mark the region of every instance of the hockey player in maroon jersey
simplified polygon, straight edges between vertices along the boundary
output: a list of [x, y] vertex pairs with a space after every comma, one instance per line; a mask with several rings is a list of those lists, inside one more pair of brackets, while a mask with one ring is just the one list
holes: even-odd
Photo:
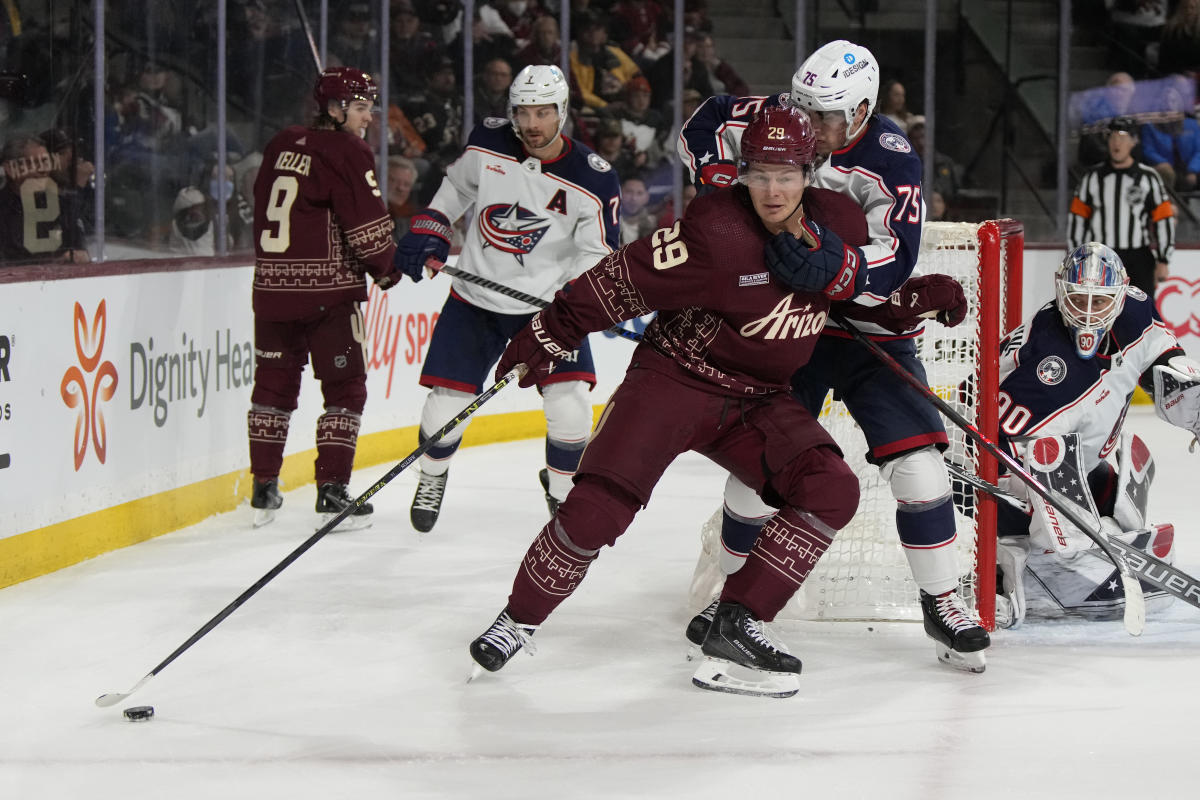
[[680, 452], [696, 450], [739, 477], [780, 508], [764, 528], [744, 569], [727, 579], [715, 617], [701, 648], [706, 657], [692, 681], [705, 689], [785, 697], [796, 693], [801, 662], [772, 641], [764, 627], [784, 605], [857, 508], [858, 482], [831, 438], [788, 391], [790, 375], [808, 358], [824, 324], [831, 299], [849, 296], [843, 273], [827, 274], [823, 291], [793, 292], [772, 278], [764, 260], [764, 244], [774, 233], [807, 231], [831, 247], [864, 242], [867, 230], [861, 208], [834, 192], [806, 189], [814, 157], [814, 137], [808, 118], [796, 108], [770, 108], [752, 122], [742, 140], [741, 184], [695, 200], [681, 221], [626, 246], [586, 272], [512, 340], [499, 362], [498, 375], [523, 362], [530, 369], [520, 384], [533, 385], [557, 358], [572, 351], [587, 333], [657, 310], [624, 380], [608, 404], [580, 464], [573, 489], [525, 554], [505, 610], [469, 648], [479, 667], [496, 672], [530, 639], [533, 632], [579, 584], [603, 545], [613, 545], [648, 499], [660, 476]]
[[[406, 273], [392, 262], [396, 251], [391, 222], [376, 181], [374, 153], [364, 139], [378, 92], [369, 74], [351, 67], [332, 67], [321, 73], [313, 90], [319, 112], [311, 126], [292, 126], [280, 132], [266, 146], [254, 189], [254, 237], [256, 260], [253, 289], [256, 365], [248, 422], [255, 526], [268, 523], [283, 502], [277, 485], [291, 413], [297, 407], [302, 371], [309, 359], [322, 388], [325, 411], [317, 421], [316, 511], [329, 519], [351, 502], [348, 485], [366, 393], [366, 373], [361, 302], [367, 299], [366, 271], [385, 291], [407, 273], [415, 281], [422, 277], [420, 269]], [[373, 509], [364, 503], [343, 527], [365, 527]]]

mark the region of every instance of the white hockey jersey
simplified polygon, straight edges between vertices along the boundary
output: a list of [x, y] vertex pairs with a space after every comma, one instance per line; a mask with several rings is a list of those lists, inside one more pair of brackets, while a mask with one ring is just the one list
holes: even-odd
[[1146, 294], [1131, 285], [1123, 309], [1094, 358], [1082, 359], [1076, 353], [1073, 340], [1054, 303], [1047, 303], [1026, 322], [1009, 333], [1001, 342], [999, 410], [1001, 440], [1012, 448], [1014, 440], [1071, 433], [1080, 434], [1081, 460], [1085, 472], [1094, 469], [1117, 445], [1129, 404], [1141, 376], [1165, 353], [1181, 347]]
[[[527, 154], [507, 119], [487, 118], [471, 132], [465, 151], [450, 167], [430, 206], [454, 221], [469, 212], [472, 216], [458, 265], [460, 269], [548, 301], [562, 287], [619, 247], [620, 186], [618, 177], [607, 161], [576, 140], [564, 136], [565, 150], [556, 158], [545, 162]], [[474, 284], [455, 279], [452, 291], [470, 304], [496, 313], [523, 314], [534, 310], [525, 303]]]

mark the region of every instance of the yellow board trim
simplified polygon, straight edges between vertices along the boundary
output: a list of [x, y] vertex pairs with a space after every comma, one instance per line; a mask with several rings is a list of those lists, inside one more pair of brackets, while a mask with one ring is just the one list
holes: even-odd
[[[249, 498], [249, 470], [239, 470], [0, 540], [0, 589], [70, 566], [79, 562], [198, 523], [218, 513], [232, 510]], [[517, 440], [544, 437], [546, 428], [542, 410], [483, 416], [474, 419], [464, 435], [463, 447]], [[402, 459], [418, 447], [416, 425], [359, 437], [355, 462], [356, 469]], [[312, 483], [315, 448], [286, 457], [280, 474], [281, 485], [290, 490]], [[592, 411], [595, 418], [603, 408], [597, 405]]]

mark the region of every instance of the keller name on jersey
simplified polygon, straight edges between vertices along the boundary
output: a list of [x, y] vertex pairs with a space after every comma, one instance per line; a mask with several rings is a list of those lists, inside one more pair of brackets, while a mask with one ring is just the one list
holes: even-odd
[[285, 150], [280, 152], [275, 162], [274, 169], [278, 171], [292, 171], [307, 177], [310, 174], [312, 155]]

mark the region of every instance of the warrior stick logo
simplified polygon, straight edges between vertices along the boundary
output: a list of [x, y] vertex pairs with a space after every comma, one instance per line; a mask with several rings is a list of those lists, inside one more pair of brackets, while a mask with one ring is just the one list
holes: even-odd
[[522, 207], [518, 203], [508, 204], [501, 203], [487, 206], [480, 212], [480, 231], [484, 241], [484, 247], [494, 247], [503, 252], [511, 253], [520, 264], [524, 265], [523, 257], [530, 253], [549, 229], [548, 219]]

